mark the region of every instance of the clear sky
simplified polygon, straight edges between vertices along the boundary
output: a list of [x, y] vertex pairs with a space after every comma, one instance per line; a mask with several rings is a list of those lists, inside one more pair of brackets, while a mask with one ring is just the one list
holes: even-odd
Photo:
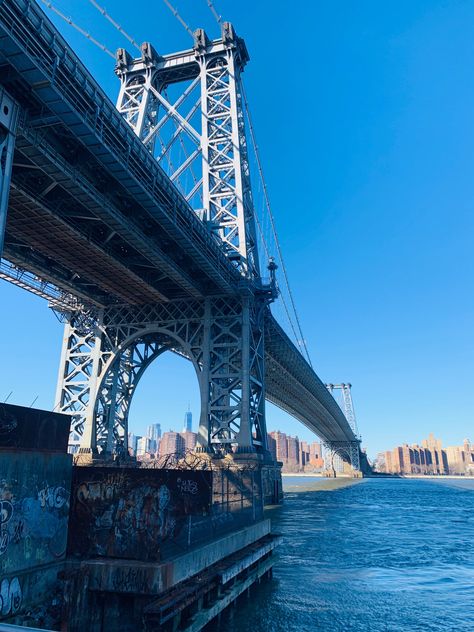
[[[474, 125], [474, 3], [463, 0], [319, 0], [302, 2], [216, 0], [217, 8], [245, 39], [252, 59], [245, 72], [246, 86], [279, 233], [305, 337], [316, 369], [323, 381], [351, 381], [360, 431], [371, 456], [400, 442], [417, 442], [432, 431], [448, 444], [459, 444], [466, 435], [474, 441], [472, 397], [474, 337], [473, 333]], [[13, 392], [9, 402], [29, 405], [38, 394], [37, 406], [51, 408], [54, 397], [62, 329], [43, 301], [6, 283], [0, 283], [0, 399]], [[191, 365], [166, 353], [141, 381], [131, 412], [131, 429], [141, 433], [149, 422], [160, 421], [165, 429], [181, 426], [188, 403], [197, 418], [199, 403], [196, 380]], [[189, 37], [161, 1], [132, 3], [119, 0], [107, 3], [108, 11], [139, 41], [150, 40], [161, 53], [189, 47]], [[114, 101], [119, 87], [111, 60], [63, 22], [57, 24]], [[86, 0], [58, 0], [55, 4], [112, 49], [128, 44]], [[219, 33], [205, 0], [176, 0], [176, 6], [193, 29], [203, 25], [214, 38]], [[269, 410], [267, 426], [311, 439], [311, 433], [272, 406]]]

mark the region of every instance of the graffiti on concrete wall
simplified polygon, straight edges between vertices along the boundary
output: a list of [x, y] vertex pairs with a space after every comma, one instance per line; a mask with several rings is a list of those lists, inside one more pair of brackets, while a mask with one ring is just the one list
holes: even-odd
[[14, 577], [11, 579], [4, 578], [0, 584], [0, 612], [2, 616], [12, 615], [16, 613], [20, 610], [22, 603], [22, 589], [18, 577]]
[[[27, 452], [21, 453], [0, 451], [0, 576], [3, 604], [5, 604], [6, 590], [3, 577], [47, 563], [63, 558], [66, 552], [68, 517], [69, 512], [71, 459], [68, 455]], [[13, 591], [16, 596], [19, 591]]]
[[177, 537], [186, 523], [188, 516], [206, 514], [210, 512], [212, 476], [210, 472], [196, 471], [124, 469], [78, 467], [74, 469], [73, 477], [70, 533], [68, 547], [72, 554], [83, 557], [104, 556], [155, 561], [160, 559], [160, 545]]

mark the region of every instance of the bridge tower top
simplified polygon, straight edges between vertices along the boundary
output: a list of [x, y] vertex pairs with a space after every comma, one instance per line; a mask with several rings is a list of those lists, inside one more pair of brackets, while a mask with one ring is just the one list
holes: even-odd
[[149, 42], [142, 44], [140, 58], [132, 58], [126, 50], [118, 49], [116, 56], [116, 73], [122, 83], [117, 103], [118, 110], [152, 153], [193, 208], [220, 242], [227, 256], [246, 278], [260, 278], [257, 247], [254, 204], [251, 191], [250, 174], [241, 87], [241, 74], [249, 58], [244, 40], [237, 36], [231, 23], [223, 22], [220, 39], [210, 40], [203, 28], [194, 32], [194, 48], [161, 56]]
[[352, 385], [351, 383], [346, 383], [334, 384], [330, 383], [325, 385], [332, 395], [334, 390], [341, 390], [343, 403], [343, 411], [348, 422], [353, 432], [356, 437], [358, 436], [358, 430], [354, 407], [352, 397], [351, 391]]

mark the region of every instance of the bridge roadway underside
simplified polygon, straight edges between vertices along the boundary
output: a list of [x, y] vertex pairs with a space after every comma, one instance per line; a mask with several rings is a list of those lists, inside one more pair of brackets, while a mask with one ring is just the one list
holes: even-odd
[[299, 420], [323, 440], [329, 442], [344, 442], [357, 440], [344, 414], [321, 380], [288, 337], [274, 318], [269, 314], [265, 326], [265, 377], [266, 399], [278, 406]]
[[[115, 107], [36, 3], [25, 0], [0, 0], [0, 84], [20, 105], [5, 241], [4, 256], [15, 264], [98, 306], [116, 303], [141, 304], [184, 298], [198, 299], [211, 295], [232, 295], [247, 290], [250, 294], [259, 289], [254, 281], [245, 280], [223, 253], [218, 240], [198, 217], [117, 111]], [[297, 418], [326, 441], [354, 441], [355, 437], [339, 407], [309, 365], [269, 313], [266, 322], [266, 397]]]

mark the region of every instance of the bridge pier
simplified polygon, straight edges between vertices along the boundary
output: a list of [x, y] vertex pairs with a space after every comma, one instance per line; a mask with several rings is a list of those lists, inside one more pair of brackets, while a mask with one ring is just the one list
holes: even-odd
[[254, 454], [267, 455], [267, 438], [265, 420], [264, 363], [264, 309], [267, 303], [264, 298], [236, 297], [207, 298], [200, 301], [176, 301], [136, 307], [132, 306], [109, 307], [85, 317], [83, 313], [74, 315], [66, 326], [58, 382], [56, 411], [74, 414], [70, 445], [72, 451], [110, 458], [115, 454], [128, 455], [128, 417], [131, 401], [141, 377], [153, 361], [166, 351], [172, 351], [190, 360], [195, 368], [201, 395], [201, 410], [198, 441], [201, 451], [235, 452], [245, 458]]
[[324, 455], [323, 455], [328, 475], [336, 477], [337, 473], [335, 460], [338, 459], [351, 465], [351, 472], [354, 477], [361, 477], [362, 475], [360, 463], [360, 441], [325, 441], [323, 443]]

